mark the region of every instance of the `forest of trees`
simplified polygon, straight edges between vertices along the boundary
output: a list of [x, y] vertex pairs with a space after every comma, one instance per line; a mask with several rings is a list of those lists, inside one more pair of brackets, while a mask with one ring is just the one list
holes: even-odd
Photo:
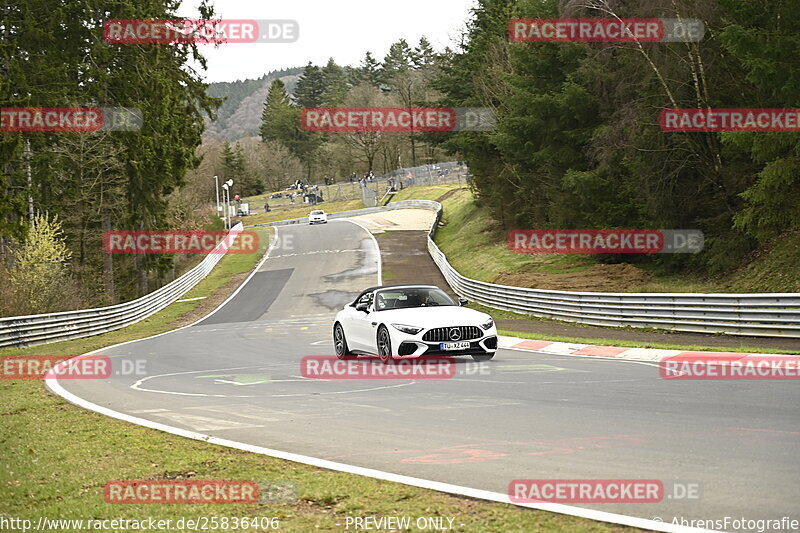
[[[351, 133], [324, 133], [304, 131], [299, 120], [301, 108], [324, 106], [391, 107], [423, 105], [445, 96], [431, 87], [443, 55], [436, 53], [424, 36], [413, 48], [403, 38], [392, 45], [381, 62], [369, 51], [358, 66], [339, 66], [332, 58], [323, 66], [312, 65], [272, 72], [258, 80], [212, 84], [208, 93], [225, 99], [198, 152], [203, 160], [200, 166], [189, 173], [190, 181], [207, 179], [214, 175], [234, 179], [237, 194], [248, 196], [279, 190], [299, 179], [315, 183], [322, 182], [325, 175], [340, 182], [353, 172], [361, 174], [371, 169], [380, 175], [399, 168], [440, 161], [450, 157], [431, 134], [363, 132]], [[264, 102], [258, 114], [254, 114], [254, 103]], [[252, 129], [258, 129], [261, 138], [248, 135]], [[214, 191], [207, 189], [205, 200]]]
[[301, 128], [299, 117], [302, 108], [321, 107], [408, 107], [423, 106], [445, 96], [433, 88], [432, 83], [439, 72], [441, 59], [451, 53], [437, 54], [427, 39], [423, 36], [414, 47], [403, 38], [392, 44], [381, 62], [368, 51], [359, 66], [351, 67], [338, 66], [332, 58], [323, 66], [307, 64], [291, 93], [280, 79], [272, 81], [263, 111], [260, 134], [263, 141], [284, 146], [304, 167], [304, 176], [292, 176], [292, 180], [299, 178], [319, 182], [324, 174], [338, 180], [354, 172], [358, 174], [371, 170], [379, 174], [403, 167], [410, 167], [442, 160], [446, 155], [435, 137], [418, 132], [310, 132]]
[[[3, 131], [0, 145], [0, 275], [3, 279], [1, 299], [5, 313], [20, 314], [57, 310], [84, 303], [112, 303], [147, 293], [173, 273], [173, 258], [162, 255], [109, 256], [102, 251], [102, 232], [112, 229], [155, 230], [193, 223], [194, 213], [180, 210], [180, 204], [169, 198], [185, 184], [185, 173], [199, 162], [195, 150], [200, 146], [204, 115], [212, 115], [219, 102], [209, 96], [200, 73], [190, 66], [205, 63], [195, 44], [149, 45], [111, 44], [102, 39], [103, 22], [108, 19], [175, 19], [176, 2], [169, 0], [105, 0], [30, 0], [2, 4], [0, 31], [0, 102], [5, 107], [137, 107], [145, 118], [142, 131], [50, 132]], [[40, 229], [56, 219], [71, 253], [58, 258], [71, 257], [71, 278], [59, 282], [56, 298], [33, 302], [23, 296], [28, 288], [15, 285], [9, 274], [38, 213], [48, 214]], [[206, 19], [214, 13], [203, 4], [200, 12]]]
[[[722, 275], [740, 265], [752, 253], [800, 226], [800, 135], [793, 133], [664, 133], [658, 123], [663, 108], [800, 108], [800, 2], [745, 0], [477, 0], [459, 45], [436, 53], [426, 39], [410, 44], [401, 38], [381, 60], [368, 52], [358, 66], [340, 66], [334, 62], [268, 73], [263, 79], [208, 86], [201, 78], [205, 62], [194, 44], [111, 44], [101, 38], [106, 19], [175, 19], [173, 0], [28, 0], [0, 5], [0, 103], [6, 107], [128, 107], [140, 109], [145, 120], [142, 131], [56, 132], [2, 132], [0, 147], [0, 265], [2, 314], [21, 314], [116, 302], [136, 297], [168, 281], [177, 271], [171, 256], [108, 256], [99, 243], [108, 229], [200, 228], [212, 222], [213, 176], [235, 179], [238, 195], [275, 191], [299, 178], [321, 183], [324, 174], [339, 180], [371, 169], [377, 174], [445, 159], [463, 159], [470, 167], [475, 195], [504, 228], [619, 228], [700, 229], [706, 234], [704, 254], [625, 256], [624, 260], [648, 261], [666, 269]], [[313, 132], [302, 130], [298, 118], [302, 107], [480, 107], [494, 110], [498, 124], [494, 131], [445, 133]], [[508, 40], [510, 19], [555, 17], [696, 18], [705, 22], [705, 37], [697, 43], [519, 43]], [[58, 295], [32, 303], [18, 266], [39, 261], [25, 237], [50, 238], [52, 255], [67, 269], [54, 269]], [[204, 133], [219, 109], [226, 134]], [[240, 114], [256, 115], [256, 122], [236, 124]], [[618, 262], [621, 257], [599, 256], [599, 261]], [[203, 3], [200, 13], [209, 18], [213, 11]]]
[[[478, 0], [461, 48], [444, 59], [434, 87], [446, 95], [439, 103], [447, 106], [488, 106], [498, 114], [497, 129], [489, 133], [461, 132], [446, 141], [448, 149], [464, 157], [474, 175], [474, 186], [480, 200], [508, 228], [666, 228], [701, 229], [706, 233], [705, 254], [627, 256], [623, 259], [657, 262], [665, 268], [720, 274], [737, 267], [748, 254], [800, 226], [800, 135], [793, 133], [663, 133], [659, 127], [659, 111], [664, 108], [800, 108], [800, 3], [744, 0]], [[706, 24], [705, 38], [695, 43], [509, 43], [508, 24], [511, 18], [644, 18], [698, 18]], [[605, 261], [620, 261], [622, 257], [601, 257]]]
[[279, 78], [289, 85], [289, 91], [293, 90], [297, 77], [304, 71], [301, 67], [272, 71], [258, 79], [248, 79], [231, 82], [216, 82], [210, 84], [207, 91], [210, 96], [222, 99], [222, 104], [217, 111], [215, 121], [207, 120], [207, 132], [215, 137], [232, 142], [244, 137], [257, 136], [259, 131], [261, 113], [266, 94], [272, 80]]

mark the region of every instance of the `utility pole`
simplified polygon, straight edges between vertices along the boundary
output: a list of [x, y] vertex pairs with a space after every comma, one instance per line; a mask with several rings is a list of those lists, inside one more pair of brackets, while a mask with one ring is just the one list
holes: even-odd
[[24, 145], [24, 152], [26, 164], [26, 173], [28, 193], [28, 204], [29, 218], [32, 222], [34, 218], [33, 193], [32, 173], [30, 160], [31, 156], [30, 139], [26, 138]]
[[214, 176], [215, 182], [216, 204], [217, 216], [219, 216], [221, 209], [219, 194], [219, 190], [218, 177], [217, 175]]

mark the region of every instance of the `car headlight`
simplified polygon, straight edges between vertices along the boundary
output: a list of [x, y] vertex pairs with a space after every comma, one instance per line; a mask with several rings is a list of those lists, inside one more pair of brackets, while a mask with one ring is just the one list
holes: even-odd
[[391, 324], [394, 328], [402, 332], [409, 334], [414, 335], [420, 332], [424, 328], [407, 325], [399, 324]]
[[484, 330], [489, 330], [494, 324], [493, 319], [490, 318], [488, 321], [480, 325], [480, 327]]

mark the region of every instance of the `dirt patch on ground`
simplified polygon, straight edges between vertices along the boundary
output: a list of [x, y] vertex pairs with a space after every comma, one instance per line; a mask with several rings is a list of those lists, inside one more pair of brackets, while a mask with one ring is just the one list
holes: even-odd
[[435, 200], [440, 203], [442, 202], [457, 192], [463, 190], [468, 190], [467, 188], [463, 187], [461, 188], [453, 189], [448, 191]]
[[494, 283], [512, 286], [552, 290], [617, 292], [630, 292], [632, 287], [640, 286], [650, 280], [651, 274], [631, 264], [597, 264], [577, 272], [555, 273], [523, 272], [509, 273], [501, 273], [494, 281]]
[[[745, 347], [790, 350], [800, 353], [800, 339], [727, 336], [694, 333], [641, 331], [569, 324], [548, 320], [519, 318], [497, 320], [498, 328], [504, 330], [582, 339], [599, 338], [619, 340], [622, 345], [627, 341], [682, 345], [712, 346], [735, 350]], [[381, 252], [384, 271], [390, 274], [385, 284], [420, 283], [436, 285], [455, 296], [427, 251], [426, 231], [391, 231], [377, 236]], [[601, 267], [618, 267], [620, 279], [638, 279], [639, 274], [623, 271], [632, 265], [597, 265]], [[599, 272], [589, 269], [575, 274], [585, 276], [601, 276]], [[614, 290], [599, 283], [594, 283], [597, 288], [607, 291]], [[570, 274], [549, 274], [548, 276], [566, 276]], [[586, 289], [587, 283], [585, 279], [581, 288]]]

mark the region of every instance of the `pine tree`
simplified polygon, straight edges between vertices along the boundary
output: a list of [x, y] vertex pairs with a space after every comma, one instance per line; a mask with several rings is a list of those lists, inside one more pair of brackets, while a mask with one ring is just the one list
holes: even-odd
[[347, 78], [344, 69], [335, 63], [331, 57], [326, 65], [322, 70], [322, 75], [324, 86], [324, 91], [322, 97], [322, 106], [335, 107], [342, 105], [347, 95], [349, 88]]
[[436, 54], [430, 43], [425, 36], [422, 36], [417, 46], [413, 51], [411, 55], [411, 60], [415, 69], [423, 69], [433, 65], [436, 57]]
[[305, 68], [303, 73], [298, 80], [294, 93], [294, 99], [296, 104], [302, 108], [310, 108], [319, 107], [323, 105], [326, 86], [322, 69], [309, 63]]
[[381, 83], [390, 87], [395, 77], [408, 71], [412, 68], [412, 51], [405, 39], [401, 39], [390, 46], [389, 52], [384, 58], [381, 69]]
[[360, 68], [360, 75], [361, 81], [369, 84], [376, 88], [380, 88], [381, 84], [381, 65], [368, 50], [362, 62]]
[[295, 125], [293, 121], [295, 114], [293, 111], [289, 96], [286, 90], [285, 85], [280, 79], [275, 79], [271, 84], [262, 114], [262, 123], [260, 127], [260, 134], [262, 141], [278, 141], [286, 144], [294, 138], [295, 134]]

